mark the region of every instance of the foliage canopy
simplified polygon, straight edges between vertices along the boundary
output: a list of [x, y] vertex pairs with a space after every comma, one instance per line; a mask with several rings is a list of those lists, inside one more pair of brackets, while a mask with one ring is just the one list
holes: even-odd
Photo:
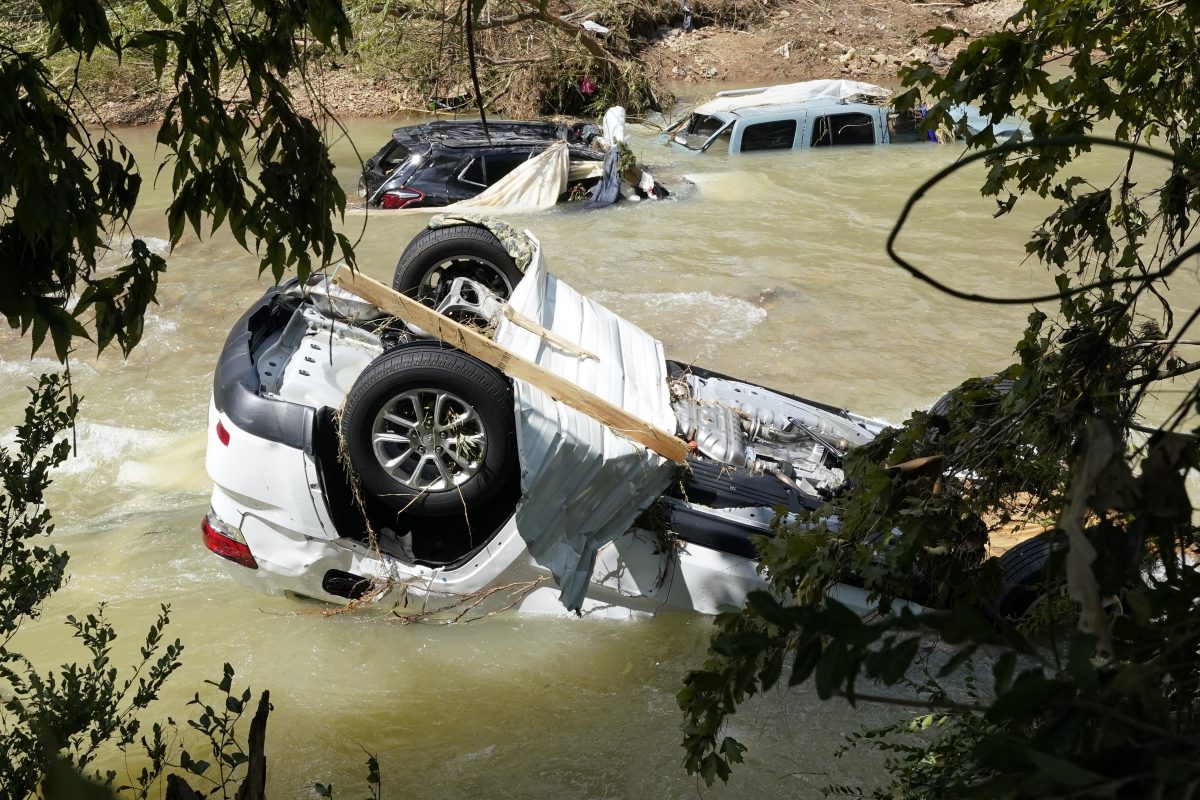
[[[8, 279], [0, 308], [10, 327], [29, 334], [34, 354], [49, 341], [58, 360], [66, 364], [79, 339], [90, 340], [101, 351], [115, 342], [125, 355], [137, 344], [166, 259], [137, 237], [132, 225], [144, 177], [133, 156], [109, 129], [89, 127], [96, 115], [78, 75], [92, 59], [148, 59], [157, 78], [169, 81], [173, 94], [156, 137], [162, 156], [155, 175], [171, 182], [173, 198], [166, 212], [172, 248], [190, 228], [199, 236], [226, 226], [277, 280], [289, 269], [301, 276], [340, 257], [353, 262], [353, 244], [333, 224], [347, 202], [329, 160], [317, 95], [297, 99], [286, 80], [305, 69], [305, 47], [344, 48], [350, 27], [338, 0], [147, 0], [143, 3], [90, 0], [43, 0], [37, 4], [37, 35], [7, 27], [0, 39], [0, 248]], [[0, 449], [0, 779], [5, 796], [108, 796], [81, 773], [112, 786], [116, 774], [96, 772], [96, 758], [108, 748], [142, 747], [150, 764], [125, 789], [146, 797], [167, 765], [212, 783], [209, 792], [232, 797], [234, 773], [255, 757], [243, 753], [231, 734], [250, 694], [233, 692], [231, 668], [215, 687], [226, 696], [221, 714], [195, 698], [204, 713], [190, 725], [210, 739], [215, 767], [182, 751], [169, 763], [177, 738], [157, 725], [146, 735], [138, 719], [179, 665], [182, 643], [165, 638], [169, 610], [164, 606], [147, 633], [139, 656], [125, 674], [113, 665], [112, 645], [118, 634], [100, 610], [65, 620], [88, 657], [46, 673], [16, 648], [20, 626], [40, 616], [45, 600], [64, 584], [67, 554], [39, 542], [54, 530], [44, 495], [52, 469], [69, 455], [71, 440], [64, 437], [80, 407], [67, 371], [65, 376], [44, 376], [34, 389], [13, 450]], [[67, 67], [52, 75], [50, 63]], [[265, 697], [259, 710], [265, 727]]]
[[[679, 699], [686, 716], [687, 767], [708, 780], [727, 779], [744, 747], [723, 734], [724, 723], [748, 697], [779, 684], [812, 684], [819, 695], [927, 708], [915, 722], [870, 732], [855, 741], [890, 753], [891, 782], [876, 797], [1183, 797], [1200, 788], [1200, 551], [1185, 479], [1199, 463], [1197, 360], [1185, 356], [1199, 308], [1177, 321], [1168, 279], [1188, 256], [1200, 205], [1200, 122], [1195, 103], [1200, 6], [1186, 2], [1028, 0], [1003, 30], [968, 43], [943, 75], [923, 64], [904, 69], [901, 108], [932, 97], [928, 125], [947, 124], [950, 104], [968, 102], [997, 119], [1014, 113], [1028, 119], [1034, 142], [998, 147], [989, 127], [966, 142], [987, 165], [983, 194], [996, 197], [999, 217], [1030, 193], [1058, 202], [1027, 242], [1027, 252], [1055, 278], [1057, 307], [1032, 311], [1014, 363], [993, 379], [972, 379], [931, 412], [920, 412], [845, 460], [849, 488], [808, 519], [760, 542], [771, 591], [754, 594], [744, 609], [719, 616], [708, 663], [688, 677]], [[1017, 623], [1004, 618], [991, 603], [1004, 580], [996, 560], [985, 558], [986, 537], [1019, 514], [1052, 522], [1051, 547], [1038, 614]], [[1111, 128], [1127, 155], [1116, 175], [1101, 183], [1072, 173], [1072, 164], [1102, 142], [1088, 135]], [[891, 614], [864, 621], [825, 594], [832, 584], [854, 573]], [[1147, 397], [1173, 378], [1183, 397], [1164, 418], [1147, 421]], [[890, 250], [898, 263], [933, 285], [974, 301], [1031, 303], [1036, 298], [984, 298], [944, 286]], [[960, 32], [940, 27], [926, 36], [945, 45]], [[915, 612], [895, 599], [915, 598], [929, 607]], [[1167, 162], [1150, 160], [1145, 145], [1165, 151]], [[990, 681], [975, 675], [982, 662], [990, 665]], [[830, 787], [830, 793], [860, 793], [858, 787]]]
[[[5, 196], [0, 248], [11, 278], [0, 307], [10, 326], [31, 334], [35, 353], [49, 335], [58, 359], [64, 360], [74, 337], [90, 337], [100, 349], [115, 341], [126, 354], [137, 343], [165, 261], [130, 230], [144, 175], [130, 152], [106, 129], [90, 130], [94, 117], [87, 94], [77, 83], [61, 89], [47, 66], [47, 58], [67, 59], [74, 70], [99, 55], [149, 58], [158, 77], [168, 76], [174, 92], [156, 137], [164, 155], [157, 174], [170, 180], [174, 198], [166, 211], [172, 247], [190, 228], [200, 237], [204, 220], [212, 232], [226, 223], [241, 245], [259, 253], [261, 270], [270, 270], [277, 280], [290, 268], [303, 277], [315, 266], [354, 256], [350, 241], [332, 227], [332, 217], [344, 211], [346, 198], [334, 175], [320, 127], [300, 112], [285, 79], [304, 65], [303, 43], [312, 40], [330, 49], [344, 44], [350, 28], [337, 0], [179, 0], [170, 6], [160, 0], [148, 3], [156, 17], [134, 16], [131, 4], [110, 4], [94, 0], [45, 0], [40, 6], [46, 22], [44, 41], [0, 41], [0, 158], [6, 166], [0, 181], [0, 195]], [[319, 112], [319, 99], [311, 92], [308, 101]]]

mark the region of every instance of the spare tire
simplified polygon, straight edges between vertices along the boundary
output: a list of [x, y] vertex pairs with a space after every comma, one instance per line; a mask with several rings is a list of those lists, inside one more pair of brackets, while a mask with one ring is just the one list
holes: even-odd
[[427, 517], [439, 517], [472, 512], [511, 484], [519, 475], [511, 385], [498, 371], [464, 353], [436, 344], [418, 343], [391, 349], [374, 360], [357, 379], [348, 396], [341, 416], [341, 431], [350, 461], [363, 486], [376, 498], [397, 511]]
[[483, 284], [502, 299], [507, 299], [522, 276], [522, 272], [496, 236], [484, 227], [466, 224], [424, 230], [411, 241], [397, 262], [392, 285], [396, 291], [419, 300], [427, 305], [436, 306], [454, 278], [465, 277]]

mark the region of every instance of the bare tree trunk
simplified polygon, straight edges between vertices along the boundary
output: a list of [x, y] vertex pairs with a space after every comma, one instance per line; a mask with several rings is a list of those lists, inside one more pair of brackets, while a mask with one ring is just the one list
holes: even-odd
[[169, 774], [167, 777], [165, 800], [203, 800], [202, 796], [190, 787], [182, 777], [176, 774]]
[[[249, 729], [247, 773], [236, 793], [235, 800], [265, 800], [266, 757], [265, 752], [265, 737], [267, 717], [271, 709], [268, 691], [264, 691]], [[178, 774], [169, 774], [167, 778], [167, 784], [164, 800], [204, 800], [204, 796], [197, 792]]]
[[263, 691], [259, 704], [249, 730], [247, 775], [235, 796], [235, 800], [264, 800], [266, 771], [265, 740], [267, 717], [271, 708], [269, 701], [269, 691]]

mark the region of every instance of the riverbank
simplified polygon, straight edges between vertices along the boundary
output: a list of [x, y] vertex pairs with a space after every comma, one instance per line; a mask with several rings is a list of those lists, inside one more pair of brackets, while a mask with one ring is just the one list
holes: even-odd
[[[723, 82], [766, 85], [821, 78], [853, 78], [887, 84], [894, 82], [897, 70], [904, 62], [925, 61], [936, 67], [945, 66], [970, 38], [998, 29], [1020, 6], [1019, 0], [988, 0], [972, 5], [942, 2], [918, 3], [901, 0], [876, 0], [872, 2], [820, 2], [797, 0], [778, 4], [762, 23], [743, 29], [718, 25], [698, 28], [687, 34], [677, 27], [666, 32], [642, 52], [644, 62], [658, 79], [717, 84], [712, 91], [717, 91]], [[940, 25], [965, 31], [967, 36], [946, 48], [929, 47], [921, 34]]]
[[[565, 30], [538, 19], [518, 19], [491, 12], [477, 36], [482, 84], [490, 114], [517, 117], [557, 114], [594, 115], [610, 102], [628, 105], [632, 113], [672, 102], [671, 85], [695, 84], [698, 96], [721, 90], [725, 85], [770, 84], [818, 78], [851, 78], [891, 84], [900, 65], [916, 61], [942, 67], [974, 36], [997, 29], [1020, 5], [1019, 0], [987, 0], [969, 5], [949, 2], [916, 3], [905, 0], [767, 0], [761, 3], [693, 2], [695, 28], [684, 32], [682, 7], [674, 0], [635, 0], [625, 4], [595, 1], [561, 16]], [[473, 112], [473, 99], [459, 43], [443, 34], [435, 43], [428, 34], [429, 18], [413, 14], [370, 16], [354, 2], [346, 3], [357, 33], [347, 56], [315, 55], [304, 78], [332, 114], [339, 117], [393, 117], [416, 111]], [[136, 58], [119, 65], [99, 65], [82, 76], [98, 118], [111, 125], [158, 124], [169, 95]], [[921, 34], [936, 26], [950, 26], [967, 34], [944, 49], [928, 46]], [[588, 52], [578, 43], [586, 35], [619, 65], [593, 75]], [[431, 68], [420, 74], [411, 65], [436, 51]], [[583, 32], [597, 24], [608, 33]]]

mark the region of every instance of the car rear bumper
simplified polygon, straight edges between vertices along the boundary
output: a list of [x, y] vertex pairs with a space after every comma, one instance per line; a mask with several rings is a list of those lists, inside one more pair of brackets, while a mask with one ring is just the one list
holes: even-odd
[[270, 288], [234, 325], [224, 345], [215, 370], [213, 388], [213, 401], [217, 411], [238, 428], [254, 436], [310, 453], [314, 410], [306, 406], [261, 396], [259, 375], [253, 356], [253, 349], [271, 322], [271, 307], [287, 286]]

